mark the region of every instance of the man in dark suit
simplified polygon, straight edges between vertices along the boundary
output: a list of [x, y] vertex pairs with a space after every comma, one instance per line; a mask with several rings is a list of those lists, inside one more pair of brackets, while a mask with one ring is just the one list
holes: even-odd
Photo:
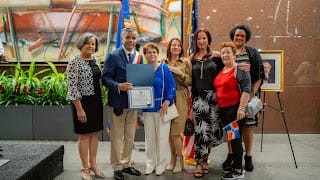
[[135, 126], [135, 122], [137, 118], [137, 110], [128, 109], [128, 98], [127, 91], [133, 88], [132, 84], [126, 81], [126, 64], [142, 64], [143, 62], [141, 56], [135, 49], [137, 38], [137, 33], [134, 29], [128, 28], [124, 28], [121, 33], [122, 47], [119, 48], [109, 53], [105, 59], [103, 76], [102, 80], [104, 85], [108, 88], [108, 115], [110, 119], [111, 129], [111, 164], [114, 171], [114, 178], [118, 180], [123, 180], [124, 178], [123, 172], [133, 175], [140, 176], [141, 172], [131, 166], [131, 157], [136, 128]]

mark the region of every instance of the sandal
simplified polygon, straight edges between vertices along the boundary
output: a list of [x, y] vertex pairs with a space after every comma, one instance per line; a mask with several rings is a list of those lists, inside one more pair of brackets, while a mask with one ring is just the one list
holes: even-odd
[[208, 162], [208, 157], [207, 157], [203, 159], [202, 168], [202, 173], [204, 174], [208, 174], [209, 173]]
[[100, 170], [102, 169], [100, 169], [96, 166], [91, 166], [93, 167], [89, 168], [95, 175], [96, 178], [105, 178], [105, 176], [103, 172]]
[[[203, 172], [201, 164], [197, 164], [196, 167], [195, 172], [194, 170], [193, 176], [196, 178], [202, 178], [203, 174]], [[198, 169], [199, 166], [201, 169]]]
[[209, 172], [208, 164], [207, 163], [203, 163], [202, 168], [202, 173], [204, 174], [208, 174]]
[[82, 179], [85, 180], [92, 180], [90, 173], [90, 168], [82, 168], [81, 171], [82, 175]]

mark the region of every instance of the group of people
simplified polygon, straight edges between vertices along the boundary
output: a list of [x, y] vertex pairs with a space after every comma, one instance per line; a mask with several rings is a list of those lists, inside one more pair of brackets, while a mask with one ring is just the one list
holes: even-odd
[[[195, 52], [188, 58], [184, 55], [183, 45], [180, 39], [174, 38], [169, 41], [165, 58], [159, 59], [159, 46], [151, 42], [144, 44], [142, 51], [147, 63], [153, 65], [154, 71], [154, 107], [150, 109], [142, 109], [145, 134], [146, 164], [145, 175], [151, 174], [162, 175], [166, 170], [175, 173], [183, 172], [183, 164], [182, 135], [189, 114], [189, 110], [193, 110], [195, 131], [195, 156], [196, 166], [193, 174], [197, 179], [209, 173], [208, 158], [212, 148], [223, 142], [223, 127], [234, 120], [238, 120], [241, 138], [228, 141], [228, 155], [222, 166], [224, 179], [232, 179], [243, 178], [242, 155], [243, 157], [242, 138], [245, 145], [245, 170], [253, 171], [252, 156], [253, 127], [257, 125], [257, 117], [251, 119], [245, 118], [245, 108], [249, 100], [258, 90], [264, 75], [262, 62], [259, 53], [253, 48], [246, 45], [252, 35], [248, 26], [238, 25], [230, 31], [231, 42], [223, 42], [219, 51], [214, 51], [210, 48], [212, 41], [211, 33], [206, 29], [201, 28], [196, 31], [194, 35]], [[110, 120], [111, 164], [115, 179], [120, 180], [124, 179], [124, 173], [137, 176], [143, 174], [139, 170], [133, 167], [131, 157], [136, 127], [135, 123], [138, 115], [138, 110], [128, 108], [128, 98], [127, 91], [133, 88], [133, 84], [126, 81], [126, 64], [144, 64], [143, 58], [136, 49], [137, 33], [133, 28], [124, 28], [121, 34], [122, 46], [108, 54], [105, 59], [103, 72], [93, 54], [98, 50], [98, 38], [90, 33], [83, 34], [78, 41], [77, 47], [80, 51], [80, 55], [73, 57], [69, 62], [67, 68], [68, 90], [67, 98], [72, 102], [74, 132], [78, 134], [78, 148], [82, 165], [81, 171], [83, 179], [91, 179], [91, 171], [98, 178], [106, 177], [96, 163], [96, 157], [98, 146], [98, 132], [103, 129], [101, 89], [100, 82], [108, 88], [108, 115]], [[164, 121], [162, 117], [166, 114], [168, 109], [174, 102], [180, 115], [171, 121]], [[190, 97], [192, 101], [192, 108], [190, 108]], [[167, 151], [171, 152], [169, 158]]]

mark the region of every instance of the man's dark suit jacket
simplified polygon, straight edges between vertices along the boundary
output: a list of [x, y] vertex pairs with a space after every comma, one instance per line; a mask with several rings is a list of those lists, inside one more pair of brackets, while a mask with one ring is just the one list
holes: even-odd
[[[104, 70], [102, 80], [103, 84], [108, 88], [108, 105], [114, 108], [128, 108], [128, 96], [126, 91], [120, 91], [120, 94], [117, 86], [121, 83], [126, 82], [126, 64], [130, 64], [125, 53], [124, 49], [121, 47], [109, 53], [106, 57], [104, 64]], [[142, 57], [139, 64], [143, 64], [143, 58]], [[136, 52], [136, 55], [138, 55], [138, 52]]]

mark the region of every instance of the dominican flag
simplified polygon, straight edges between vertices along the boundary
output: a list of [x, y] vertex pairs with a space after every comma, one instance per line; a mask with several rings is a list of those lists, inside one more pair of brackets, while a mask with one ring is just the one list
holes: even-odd
[[224, 129], [226, 130], [227, 134], [227, 140], [229, 141], [235, 139], [240, 138], [240, 132], [237, 120], [234, 121], [225, 126]]

